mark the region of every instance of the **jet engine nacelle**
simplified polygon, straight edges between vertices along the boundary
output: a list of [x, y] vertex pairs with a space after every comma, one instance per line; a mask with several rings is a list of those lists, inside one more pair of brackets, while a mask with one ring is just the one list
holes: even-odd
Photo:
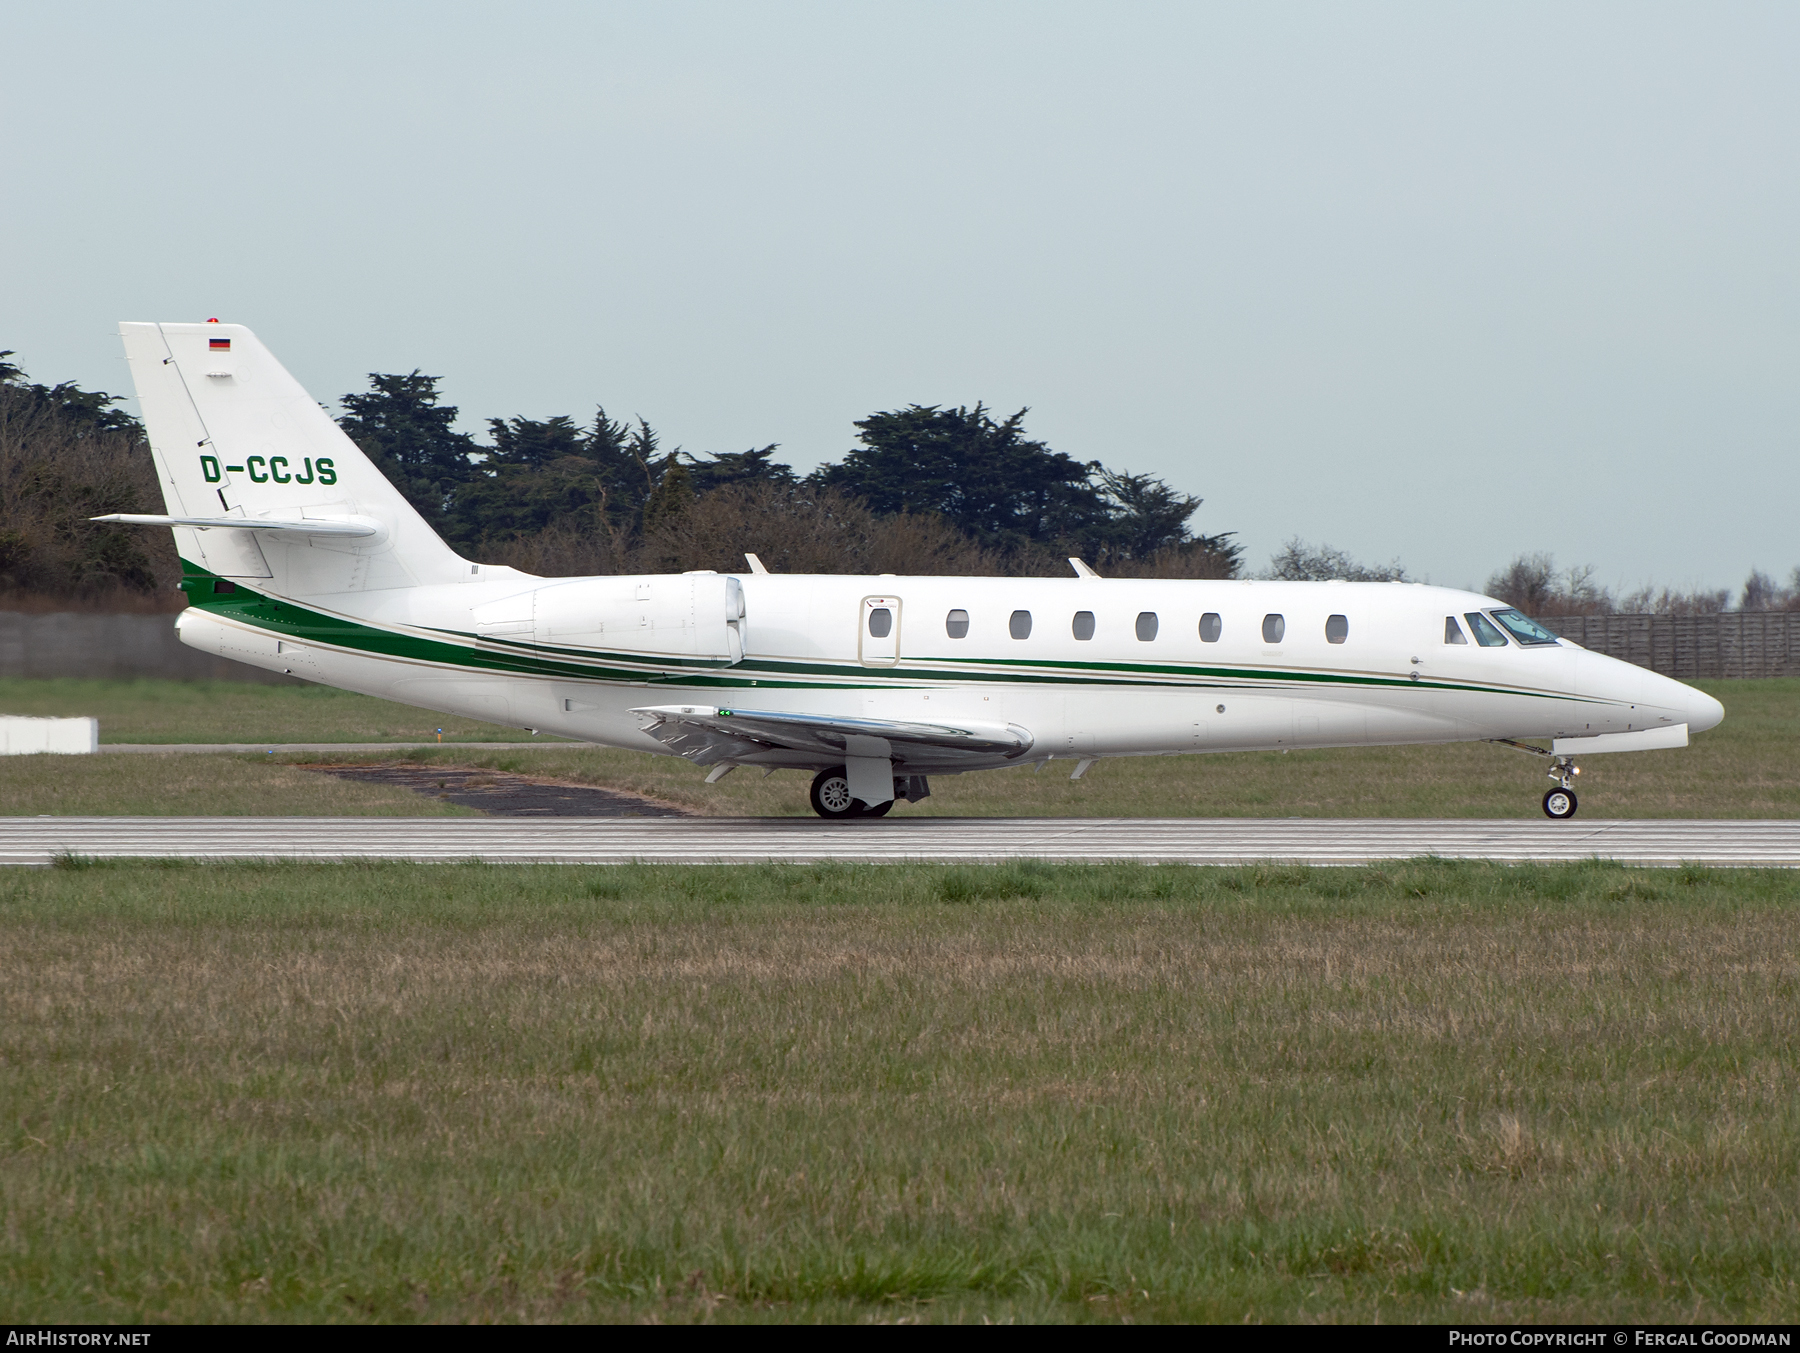
[[479, 637], [500, 643], [523, 642], [548, 647], [710, 659], [734, 664], [744, 656], [745, 611], [742, 587], [738, 578], [705, 572], [669, 575], [586, 578], [554, 583], [476, 607], [473, 616]]

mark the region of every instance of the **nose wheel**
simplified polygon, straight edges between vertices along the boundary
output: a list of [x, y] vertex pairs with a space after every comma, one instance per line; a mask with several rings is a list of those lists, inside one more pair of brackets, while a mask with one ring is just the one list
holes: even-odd
[[1549, 777], [1557, 786], [1545, 794], [1542, 803], [1545, 814], [1552, 819], [1561, 820], [1573, 817], [1577, 811], [1578, 801], [1573, 789], [1573, 777], [1580, 773], [1572, 758], [1565, 755], [1555, 755], [1552, 760]]
[[1537, 746], [1514, 739], [1493, 739], [1492, 741], [1541, 757], [1549, 757], [1548, 777], [1556, 787], [1545, 793], [1542, 804], [1545, 815], [1554, 820], [1571, 819], [1577, 811], [1578, 801], [1572, 785], [1580, 772], [1571, 755], [1551, 752]]

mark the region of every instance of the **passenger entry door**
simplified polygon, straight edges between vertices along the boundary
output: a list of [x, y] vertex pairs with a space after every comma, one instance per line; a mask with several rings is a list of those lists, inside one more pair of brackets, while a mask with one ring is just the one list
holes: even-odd
[[895, 597], [878, 596], [862, 598], [859, 631], [859, 659], [865, 666], [894, 666], [898, 660], [900, 636], [901, 602]]

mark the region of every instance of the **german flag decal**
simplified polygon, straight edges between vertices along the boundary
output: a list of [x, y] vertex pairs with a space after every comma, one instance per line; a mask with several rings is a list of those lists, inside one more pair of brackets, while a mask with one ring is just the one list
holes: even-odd
[[231, 347], [231, 340], [227, 338], [213, 338], [209, 340], [209, 350], [214, 351], [229, 351]]

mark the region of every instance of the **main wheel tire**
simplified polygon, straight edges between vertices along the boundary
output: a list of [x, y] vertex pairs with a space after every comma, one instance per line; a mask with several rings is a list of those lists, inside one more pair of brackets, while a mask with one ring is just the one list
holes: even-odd
[[1556, 788], [1545, 793], [1543, 800], [1543, 810], [1548, 817], [1557, 820], [1565, 820], [1574, 816], [1579, 805], [1574, 791]]
[[886, 815], [893, 806], [894, 800], [890, 800], [874, 807], [869, 807], [858, 800], [858, 804], [862, 807], [862, 815], [866, 817], [881, 817]]
[[862, 816], [865, 806], [850, 794], [846, 768], [841, 765], [821, 770], [813, 779], [809, 795], [812, 808], [818, 816], [830, 820], [840, 820]]

